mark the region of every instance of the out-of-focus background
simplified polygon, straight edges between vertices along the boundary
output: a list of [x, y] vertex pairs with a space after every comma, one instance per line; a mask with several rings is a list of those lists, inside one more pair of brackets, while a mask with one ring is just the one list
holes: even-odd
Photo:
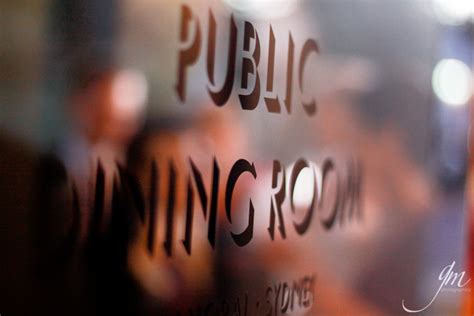
[[[402, 300], [415, 310], [427, 306], [439, 288], [441, 270], [455, 261], [454, 272], [472, 271], [472, 193], [472, 160], [469, 156], [474, 84], [474, 2], [469, 0], [397, 1], [308, 1], [298, 0], [276, 1], [69, 0], [3, 1], [0, 5], [0, 311], [4, 315], [45, 314], [108, 314], [112, 312], [148, 315], [200, 314], [213, 301], [212, 313], [234, 312], [248, 302], [248, 315], [281, 314], [286, 297], [277, 297], [277, 285], [309, 275], [316, 276], [310, 302], [284, 311], [292, 315], [404, 315]], [[341, 162], [348, 157], [358, 160], [362, 167], [361, 220], [326, 231], [315, 216], [307, 233], [300, 237], [294, 232], [288, 199], [283, 204], [287, 235], [284, 239], [277, 228], [273, 242], [268, 235], [268, 211], [276, 188], [272, 184], [273, 159], [280, 161], [288, 179], [295, 162], [302, 157], [318, 165], [328, 153]], [[195, 215], [191, 256], [184, 252], [181, 241], [187, 216], [187, 179], [192, 175], [191, 159], [201, 174], [206, 192], [210, 192], [214, 157], [219, 165], [216, 244], [213, 250], [208, 241], [208, 220], [201, 215], [201, 196], [194, 195]], [[261, 57], [258, 67], [262, 93], [255, 111], [242, 110], [240, 102], [242, 70], [244, 22], [250, 21], [259, 35]], [[196, 22], [200, 25], [201, 45], [196, 63], [186, 69], [186, 100], [181, 102], [176, 91], [180, 52], [192, 43], [183, 43], [183, 4], [191, 10], [189, 39], [197, 35]], [[441, 292], [424, 313], [428, 315], [473, 314], [473, 299], [468, 288], [454, 287]], [[257, 179], [244, 175], [233, 196], [233, 226], [226, 220], [224, 191], [232, 165], [241, 158], [256, 164]], [[232, 44], [231, 20], [237, 25], [235, 74], [230, 99], [222, 106], [216, 106], [208, 93], [228, 83], [228, 46]], [[269, 113], [262, 95], [268, 89], [270, 25], [274, 36], [276, 50], [273, 86], [281, 102], [281, 113]], [[309, 167], [296, 181], [295, 208], [298, 217], [310, 203], [314, 187]], [[255, 209], [254, 239], [245, 247], [236, 247], [228, 232], [245, 228], [250, 197]], [[292, 112], [288, 113], [283, 102], [287, 86], [289, 33], [295, 45]], [[320, 52], [307, 60], [311, 71], [298, 74], [300, 52], [306, 39], [316, 39]], [[215, 84], [209, 82], [208, 49], [212, 14], [216, 25], [216, 46], [213, 72]], [[317, 97], [317, 113], [312, 117], [304, 113], [300, 85]], [[169, 195], [174, 195], [174, 230], [167, 235]], [[170, 236], [175, 236], [174, 255], [168, 258], [162, 243]], [[155, 204], [156, 215], [141, 214]], [[272, 300], [259, 310], [258, 301]]]

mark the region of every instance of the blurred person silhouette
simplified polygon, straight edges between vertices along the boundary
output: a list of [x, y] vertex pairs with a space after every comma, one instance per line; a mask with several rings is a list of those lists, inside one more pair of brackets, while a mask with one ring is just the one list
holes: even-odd
[[[330, 239], [318, 238], [318, 245], [331, 244], [340, 251], [333, 251], [315, 259], [322, 267], [326, 267], [328, 272], [324, 274], [329, 280], [350, 284], [362, 294], [362, 298], [374, 303], [382, 312], [397, 314], [401, 308], [397, 292], [415, 299], [417, 290], [407, 285], [416, 277], [421, 265], [416, 259], [421, 247], [421, 231], [418, 225], [430, 218], [437, 194], [426, 161], [419, 157], [422, 148], [428, 141], [421, 132], [411, 139], [410, 132], [415, 129], [421, 130], [430, 128], [429, 123], [423, 116], [429, 109], [423, 94], [406, 79], [407, 74], [381, 74], [374, 72], [365, 89], [353, 89], [349, 86], [327, 92], [320, 100], [320, 112], [330, 124], [314, 124], [315, 143], [320, 147], [337, 151], [351, 152], [360, 162], [363, 169], [363, 181], [362, 202], [364, 214], [362, 224], [351, 226], [346, 235], [333, 235]], [[361, 78], [366, 77], [371, 68], [363, 67], [353, 73], [344, 75], [343, 79], [360, 84]], [[340, 269], [338, 275], [331, 275], [331, 267], [338, 264], [342, 256], [352, 264]], [[331, 69], [338, 82], [338, 70]], [[374, 278], [385, 282], [373, 283]], [[407, 266], [406, 261], [411, 259], [411, 264]], [[356, 241], [357, 247], [351, 246]], [[388, 268], [392, 273], [386, 274]], [[411, 110], [417, 106], [417, 111]]]
[[[127, 147], [141, 126], [147, 99], [147, 83], [143, 74], [135, 70], [99, 66], [87, 60], [85, 63], [78, 63], [72, 73], [72, 82], [69, 97], [69, 113], [70, 129], [59, 148], [59, 155], [72, 179], [76, 183], [82, 205], [88, 203], [91, 192], [91, 177], [99, 162], [104, 169], [106, 180], [106, 213], [110, 203], [111, 182], [118, 163], [124, 164]], [[85, 229], [80, 233], [84, 234], [87, 227], [88, 217], [86, 213], [81, 226]]]
[[[132, 244], [129, 257], [130, 270], [134, 278], [144, 291], [146, 297], [152, 298], [145, 306], [149, 305], [151, 313], [156, 302], [161, 302], [154, 309], [171, 312], [177, 309], [194, 308], [213, 297], [226, 298], [226, 294], [235, 289], [233, 285], [239, 284], [241, 276], [230, 263], [234, 260], [228, 245], [229, 240], [224, 238], [224, 232], [228, 234], [228, 227], [225, 227], [226, 218], [224, 205], [226, 176], [233, 164], [240, 158], [246, 158], [248, 151], [246, 133], [239, 118], [233, 110], [216, 109], [208, 104], [200, 104], [192, 115], [164, 117], [149, 121], [146, 128], [135, 140], [129, 150], [128, 167], [136, 177], [145, 196], [145, 200], [149, 199], [151, 167], [155, 162], [159, 175], [156, 217], [145, 216], [145, 226], [139, 226], [137, 235]], [[172, 257], [167, 257], [162, 245], [165, 238], [166, 209], [170, 190], [174, 191], [174, 241], [184, 235], [184, 224], [188, 219], [186, 213], [186, 185], [193, 176], [190, 160], [199, 171], [209, 198], [213, 173], [213, 161], [215, 157], [220, 173], [217, 201], [217, 247], [213, 251], [207, 238], [208, 220], [201, 215], [201, 205], [195, 191], [195, 214], [200, 214], [194, 217], [192, 251], [191, 255], [186, 254], [182, 247], [175, 246]], [[233, 199], [238, 206], [234, 212], [237, 219], [240, 215], [238, 210], [249, 187], [243, 185], [235, 191]], [[155, 234], [151, 243], [147, 235], [151, 220], [153, 222]], [[174, 166], [175, 184], [170, 183], [170, 163]], [[153, 254], [147, 253], [146, 243]]]
[[[76, 184], [80, 199], [81, 212], [87, 212], [94, 183], [88, 179], [93, 179], [99, 160], [105, 171], [107, 192], [110, 192], [111, 178], [117, 162], [124, 163], [126, 147], [140, 127], [147, 100], [148, 87], [144, 74], [136, 70], [123, 68], [117, 64], [117, 45], [119, 32], [120, 14], [122, 10], [120, 2], [109, 0], [98, 2], [91, 0], [56, 0], [51, 2], [48, 35], [48, 53], [49, 81], [57, 81], [55, 86], [63, 91], [55, 91], [65, 98], [61, 101], [66, 123], [60, 135], [55, 131], [57, 144], [56, 153], [64, 164], [68, 173]], [[81, 239], [85, 237], [88, 221], [88, 214], [82, 214]], [[110, 204], [110, 197], [106, 197], [106, 205]]]
[[[193, 159], [197, 168], [201, 171], [205, 184], [209, 183], [211, 174], [205, 171], [212, 165], [212, 156], [206, 161], [198, 161], [184, 139], [186, 134], [198, 133], [194, 122], [190, 117], [175, 115], [150, 119], [145, 128], [135, 139], [128, 151], [127, 167], [136, 179], [146, 201], [150, 201], [151, 189], [157, 194], [153, 212], [147, 212], [144, 222], [136, 226], [136, 234], [132, 241], [128, 258], [129, 270], [134, 280], [142, 290], [144, 314], [171, 313], [198, 305], [204, 299], [209, 299], [214, 290], [213, 277], [212, 250], [206, 237], [207, 226], [201, 216], [195, 216], [192, 234], [192, 254], [188, 255], [181, 246], [181, 242], [172, 243], [172, 254], [168, 256], [163, 246], [167, 242], [169, 197], [173, 193], [173, 202], [172, 240], [179, 241], [184, 235], [184, 225], [187, 219], [186, 214], [187, 185], [191, 175], [191, 166], [188, 159]], [[156, 179], [156, 187], [151, 187], [151, 179], [154, 175]], [[201, 205], [197, 202], [194, 213], [199, 214]]]

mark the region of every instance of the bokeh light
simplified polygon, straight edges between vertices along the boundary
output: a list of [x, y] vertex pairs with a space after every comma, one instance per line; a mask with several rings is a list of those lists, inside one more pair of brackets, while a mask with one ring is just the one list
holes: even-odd
[[112, 90], [112, 99], [117, 111], [125, 116], [129, 115], [133, 115], [141, 111], [144, 107], [148, 98], [148, 83], [144, 74], [136, 70], [131, 69], [127, 69], [119, 72], [114, 80]]
[[474, 1], [470, 0], [434, 0], [433, 3], [433, 8], [436, 15], [440, 22], [444, 24], [454, 25], [458, 25], [466, 22], [470, 18], [474, 18]]
[[462, 106], [468, 101], [472, 94], [472, 76], [470, 68], [466, 64], [459, 60], [455, 59], [442, 59], [435, 67], [432, 76], [432, 83], [433, 89], [437, 97], [445, 104], [449, 106]]

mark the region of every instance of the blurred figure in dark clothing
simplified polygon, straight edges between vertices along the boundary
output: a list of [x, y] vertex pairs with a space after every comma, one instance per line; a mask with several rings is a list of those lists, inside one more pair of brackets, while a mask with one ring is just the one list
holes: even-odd
[[2, 252], [2, 259], [0, 265], [0, 305], [4, 314], [26, 314], [32, 311], [30, 306], [24, 302], [32, 302], [35, 292], [31, 284], [32, 277], [31, 268], [34, 263], [31, 244], [33, 236], [31, 232], [32, 218], [32, 209], [34, 198], [34, 189], [37, 185], [35, 176], [38, 163], [38, 156], [30, 149], [13, 138], [0, 133], [0, 241]]

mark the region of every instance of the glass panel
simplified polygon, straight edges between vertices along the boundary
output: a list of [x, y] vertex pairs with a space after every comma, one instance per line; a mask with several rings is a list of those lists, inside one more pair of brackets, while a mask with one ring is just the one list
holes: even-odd
[[397, 315], [408, 313], [473, 315], [469, 280], [472, 267], [471, 221], [466, 210], [472, 209], [471, 164], [468, 153], [473, 88], [474, 8], [469, 1], [259, 1], [82, 0], [5, 1], [1, 3], [0, 150], [0, 238], [2, 254], [0, 273], [0, 313], [6, 315], [44, 314], [221, 315]]

